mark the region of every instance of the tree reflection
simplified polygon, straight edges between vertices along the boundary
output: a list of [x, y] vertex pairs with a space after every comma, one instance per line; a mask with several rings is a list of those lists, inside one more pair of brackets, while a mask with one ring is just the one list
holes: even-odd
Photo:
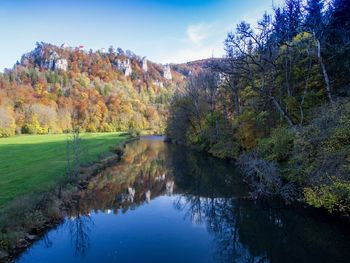
[[[131, 143], [127, 145], [125, 153], [121, 162], [104, 170], [90, 181], [87, 189], [80, 192], [79, 206], [79, 213], [82, 215], [87, 215], [92, 211], [105, 211], [110, 210], [116, 213], [120, 211], [124, 213], [130, 209], [134, 209], [138, 206], [146, 202], [150, 202], [152, 198], [165, 194], [172, 195], [175, 189], [175, 185], [169, 161], [170, 160], [167, 146], [162, 141], [156, 141], [150, 142], [141, 140], [135, 143]], [[77, 211], [71, 211], [73, 216], [77, 216]]]
[[66, 225], [68, 228], [72, 245], [74, 251], [74, 255], [78, 256], [83, 257], [85, 256], [90, 246], [90, 236], [89, 236], [93, 222], [91, 218], [89, 213], [87, 214], [81, 214], [82, 208], [82, 203], [80, 199], [78, 199], [73, 207], [72, 205], [70, 212], [70, 215], [66, 221]]
[[[274, 209], [270, 207], [263, 207], [249, 200], [246, 186], [232, 166], [226, 162], [215, 159], [203, 154], [188, 150], [180, 146], [167, 145], [162, 142], [155, 142], [140, 141], [128, 145], [125, 154], [121, 163], [108, 168], [91, 180], [86, 190], [81, 191], [77, 207], [69, 213], [74, 219], [69, 221], [70, 231], [76, 254], [84, 256], [90, 246], [89, 234], [92, 223], [89, 217], [90, 211], [120, 212], [124, 213], [145, 203], [149, 203], [153, 198], [163, 195], [176, 195], [174, 207], [185, 214], [185, 218], [196, 224], [205, 225], [208, 231], [213, 236], [213, 247], [215, 251], [215, 262], [298, 262], [323, 261], [331, 259], [334, 263], [345, 255], [349, 255], [347, 249], [334, 242], [334, 237], [344, 236], [339, 233], [339, 229], [330, 227], [328, 223], [323, 223], [303, 210], [293, 209]], [[350, 242], [338, 241], [347, 244]]]
[[333, 224], [319, 220], [311, 210], [285, 207], [277, 209], [273, 206], [267, 207], [247, 199], [247, 191], [238, 174], [226, 163], [195, 152], [184, 150], [178, 147], [174, 147], [171, 154], [175, 180], [175, 184], [182, 194], [174, 202], [174, 208], [184, 212], [186, 218], [196, 224], [204, 224], [213, 237], [213, 247], [215, 251], [215, 261], [220, 262], [341, 262], [345, 255], [350, 256], [348, 249], [343, 244], [349, 244], [348, 233], [340, 233], [345, 228], [338, 228]]
[[68, 222], [69, 231], [71, 238], [72, 245], [74, 249], [74, 254], [77, 256], [84, 257], [86, 254], [90, 246], [90, 238], [89, 234], [91, 230], [90, 226], [91, 226], [93, 222], [92, 221], [89, 216], [83, 216], [79, 215], [75, 218], [71, 218]]

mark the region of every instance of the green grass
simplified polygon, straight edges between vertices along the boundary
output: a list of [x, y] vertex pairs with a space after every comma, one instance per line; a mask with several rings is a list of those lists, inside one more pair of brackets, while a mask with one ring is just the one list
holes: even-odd
[[[48, 190], [57, 183], [59, 179], [65, 175], [66, 163], [66, 141], [69, 135], [61, 134], [59, 135], [25, 135], [6, 138], [0, 138], [0, 207], [17, 197], [30, 193], [39, 191]], [[81, 134], [82, 139], [81, 146], [82, 151], [81, 156], [81, 163], [86, 164], [97, 160], [100, 155], [105, 154], [109, 151], [109, 147], [119, 144], [126, 139], [127, 135], [119, 133], [93, 133], [91, 134]]]

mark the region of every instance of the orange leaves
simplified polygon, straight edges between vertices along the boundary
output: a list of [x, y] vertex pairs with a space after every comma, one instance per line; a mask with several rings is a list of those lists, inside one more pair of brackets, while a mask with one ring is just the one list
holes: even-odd
[[[142, 71], [140, 58], [136, 56], [128, 56], [111, 52], [107, 54], [99, 52], [85, 51], [68, 47], [62, 48], [46, 43], [39, 43], [37, 47], [32, 53], [28, 53], [22, 63], [10, 70], [0, 75], [0, 104], [8, 106], [16, 121], [16, 129], [19, 133], [23, 127], [28, 124], [29, 130], [45, 132], [47, 126], [44, 120], [44, 111], [50, 112], [50, 116], [57, 115], [57, 132], [69, 131], [75, 123], [81, 126], [82, 131], [127, 131], [129, 128], [163, 130], [165, 125], [167, 102], [176, 87], [171, 83], [162, 84], [161, 66], [148, 61], [148, 72]], [[124, 72], [117, 68], [115, 63], [117, 59], [129, 59], [134, 73], [132, 78], [124, 76]], [[63, 58], [67, 60], [68, 66], [66, 71], [54, 70], [54, 63], [56, 58]], [[29, 118], [33, 104], [40, 113], [40, 126], [43, 130], [39, 129], [37, 123]], [[174, 82], [181, 78], [182, 74], [175, 74]], [[157, 82], [159, 86], [151, 85]]]

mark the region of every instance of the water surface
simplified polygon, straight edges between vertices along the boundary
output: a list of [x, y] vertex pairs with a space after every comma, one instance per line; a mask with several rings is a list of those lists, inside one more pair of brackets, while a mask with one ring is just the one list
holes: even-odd
[[349, 262], [350, 256], [349, 230], [340, 224], [327, 220], [310, 210], [269, 206], [249, 201], [246, 186], [241, 180], [238, 172], [229, 163], [210, 157], [205, 154], [191, 151], [179, 146], [167, 144], [156, 138], [152, 137], [128, 144], [122, 162], [107, 169], [93, 179], [86, 190], [82, 191], [78, 200], [63, 223], [49, 232], [17, 259], [17, 263], [66, 262], [151, 262], [324, 262]]

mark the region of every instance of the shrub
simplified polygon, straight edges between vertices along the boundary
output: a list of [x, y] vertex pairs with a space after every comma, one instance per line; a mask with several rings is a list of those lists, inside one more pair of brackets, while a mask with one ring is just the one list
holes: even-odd
[[278, 196], [283, 198], [288, 203], [293, 201], [299, 198], [299, 192], [295, 184], [291, 183], [285, 183], [282, 179], [277, 163], [270, 161], [262, 159], [256, 151], [252, 151], [251, 153], [241, 155], [238, 161], [239, 167], [242, 172], [245, 179], [249, 184], [251, 189], [250, 195], [251, 193], [252, 198], [257, 199], [267, 197], [267, 198], [272, 197]]
[[142, 131], [137, 128], [132, 126], [130, 126], [128, 130], [128, 134], [129, 133], [131, 137], [136, 137], [140, 136], [141, 132]]
[[295, 142], [295, 148], [290, 163], [292, 168], [292, 177], [297, 180], [305, 186], [304, 194], [306, 202], [311, 205], [317, 207], [323, 207], [330, 211], [350, 212], [350, 150], [350, 102], [344, 101], [339, 101], [335, 107], [327, 106], [323, 106], [317, 110], [317, 117], [308, 125], [304, 127]]
[[115, 129], [112, 124], [107, 123], [103, 123], [101, 129], [102, 132], [114, 132], [115, 130]]
[[34, 114], [32, 114], [29, 121], [26, 123], [22, 129], [22, 133], [33, 134], [47, 134], [48, 132], [48, 130], [42, 127], [41, 126], [37, 118]]
[[348, 214], [350, 211], [350, 183], [348, 182], [341, 181], [333, 177], [332, 183], [315, 187], [306, 187], [304, 190], [305, 199], [307, 203], [314, 206], [318, 208], [322, 207], [326, 208], [330, 212], [337, 211], [344, 212]]
[[3, 137], [7, 137], [12, 136], [15, 134], [16, 124], [15, 126], [15, 121], [13, 117], [9, 112], [8, 110], [4, 108], [0, 108], [0, 138]]
[[281, 127], [276, 129], [269, 138], [260, 139], [258, 143], [258, 150], [261, 155], [267, 160], [276, 161], [280, 162], [285, 161], [289, 158], [292, 152], [294, 144], [295, 134], [289, 129], [285, 127]]

